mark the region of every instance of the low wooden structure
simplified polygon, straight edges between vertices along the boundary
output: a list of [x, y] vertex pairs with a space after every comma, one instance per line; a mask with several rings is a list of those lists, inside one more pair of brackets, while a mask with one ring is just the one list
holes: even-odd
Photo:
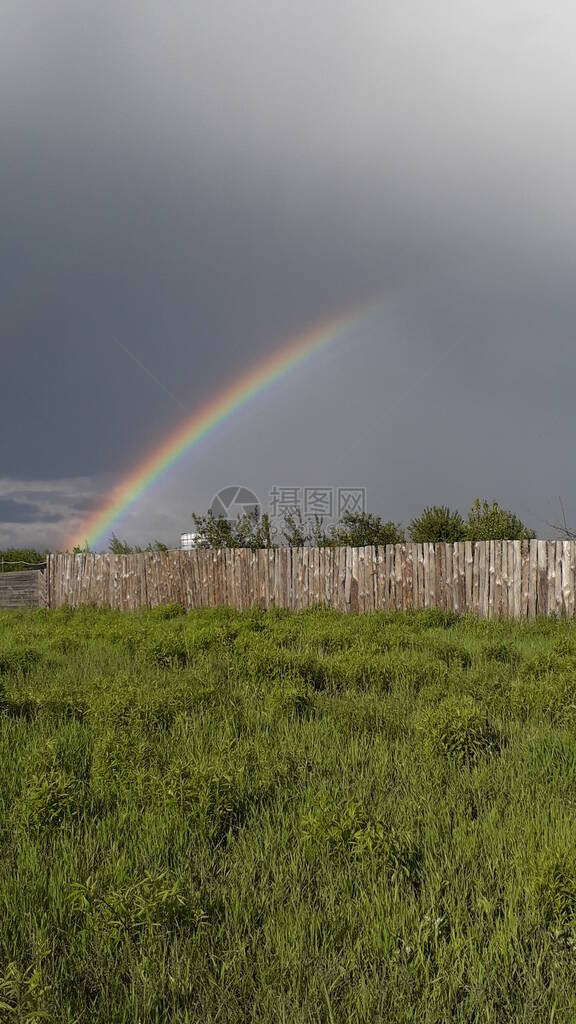
[[32, 570], [0, 573], [0, 609], [32, 607], [45, 607], [47, 603], [47, 575], [45, 569]]

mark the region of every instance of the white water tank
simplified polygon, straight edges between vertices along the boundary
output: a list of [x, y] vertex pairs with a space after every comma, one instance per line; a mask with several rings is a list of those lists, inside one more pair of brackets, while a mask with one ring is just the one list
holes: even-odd
[[180, 550], [191, 550], [196, 547], [198, 534], [196, 533], [182, 533], [180, 540]]

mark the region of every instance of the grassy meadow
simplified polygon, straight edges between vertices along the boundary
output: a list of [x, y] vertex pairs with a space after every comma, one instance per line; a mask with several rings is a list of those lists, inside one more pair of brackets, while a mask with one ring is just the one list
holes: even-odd
[[563, 622], [489, 623], [435, 611], [410, 614], [347, 616], [318, 610], [301, 613], [184, 612], [173, 606], [133, 615], [92, 610], [0, 613], [0, 1022], [311, 1024], [522, 1022], [576, 1022], [576, 626]]

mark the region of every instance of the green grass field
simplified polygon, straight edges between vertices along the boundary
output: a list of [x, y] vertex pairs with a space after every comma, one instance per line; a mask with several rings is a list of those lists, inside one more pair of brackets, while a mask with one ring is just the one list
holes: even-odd
[[555, 1022], [576, 1022], [576, 626], [546, 620], [524, 625], [458, 620], [447, 613], [347, 616], [327, 612], [285, 613], [183, 612], [173, 606], [134, 616], [85, 610], [0, 614], [0, 1021], [308, 1024], [346, 1022]]

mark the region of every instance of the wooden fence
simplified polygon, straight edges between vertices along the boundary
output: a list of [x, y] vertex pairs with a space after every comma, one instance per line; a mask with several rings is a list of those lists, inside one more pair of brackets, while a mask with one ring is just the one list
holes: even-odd
[[47, 572], [40, 570], [32, 570], [28, 571], [21, 571], [0, 573], [0, 609], [13, 608], [21, 608], [29, 606], [38, 607], [45, 607], [47, 603]]
[[246, 549], [175, 551], [132, 555], [52, 554], [48, 560], [48, 604], [54, 608], [87, 604], [129, 610], [176, 602], [188, 608], [227, 606], [243, 609], [251, 607], [301, 609], [321, 605], [344, 611], [405, 610], [416, 608], [441, 608], [461, 612], [470, 611], [482, 617], [529, 618], [552, 614], [574, 617], [576, 613], [576, 542], [539, 540], [444, 544], [408, 544], [359, 548], [305, 548], [250, 551]]

